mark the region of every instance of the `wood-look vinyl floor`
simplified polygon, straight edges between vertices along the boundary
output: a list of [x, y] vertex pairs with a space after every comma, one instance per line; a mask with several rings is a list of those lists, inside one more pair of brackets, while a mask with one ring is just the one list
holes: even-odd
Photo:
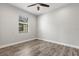
[[31, 41], [30, 41], [19, 44], [12, 46], [0, 49], [0, 56], [79, 56], [79, 49], [68, 47], [66, 46], [53, 43], [51, 43], [49, 42], [36, 39]]

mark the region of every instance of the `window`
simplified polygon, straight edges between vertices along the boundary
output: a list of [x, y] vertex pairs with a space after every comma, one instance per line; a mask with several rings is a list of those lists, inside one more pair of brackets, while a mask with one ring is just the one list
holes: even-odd
[[20, 33], [24, 33], [28, 32], [28, 18], [24, 16], [19, 16], [19, 31]]

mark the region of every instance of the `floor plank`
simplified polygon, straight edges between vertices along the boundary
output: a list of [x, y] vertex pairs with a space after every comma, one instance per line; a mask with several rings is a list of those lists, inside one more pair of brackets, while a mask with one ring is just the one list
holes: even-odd
[[19, 44], [12, 46], [11, 46], [4, 48], [0, 49], [0, 56], [79, 56], [79, 49], [69, 47], [62, 45], [57, 44], [48, 42], [46, 41], [36, 39], [31, 41], [30, 41]]

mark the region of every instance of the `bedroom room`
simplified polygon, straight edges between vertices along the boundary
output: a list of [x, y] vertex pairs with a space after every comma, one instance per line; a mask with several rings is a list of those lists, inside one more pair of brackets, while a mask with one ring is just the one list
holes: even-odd
[[0, 56], [79, 56], [79, 3], [0, 3]]

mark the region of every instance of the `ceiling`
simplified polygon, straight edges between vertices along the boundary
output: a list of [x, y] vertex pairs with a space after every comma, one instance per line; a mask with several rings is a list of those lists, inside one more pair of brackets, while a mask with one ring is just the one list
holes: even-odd
[[44, 3], [50, 5], [50, 7], [44, 7], [40, 6], [40, 10], [38, 12], [37, 8], [37, 4], [36, 6], [28, 7], [27, 6], [35, 3], [9, 3], [12, 5], [22, 9], [31, 13], [35, 15], [40, 15], [51, 11], [56, 9], [57, 8], [58, 8], [68, 5], [68, 3]]

